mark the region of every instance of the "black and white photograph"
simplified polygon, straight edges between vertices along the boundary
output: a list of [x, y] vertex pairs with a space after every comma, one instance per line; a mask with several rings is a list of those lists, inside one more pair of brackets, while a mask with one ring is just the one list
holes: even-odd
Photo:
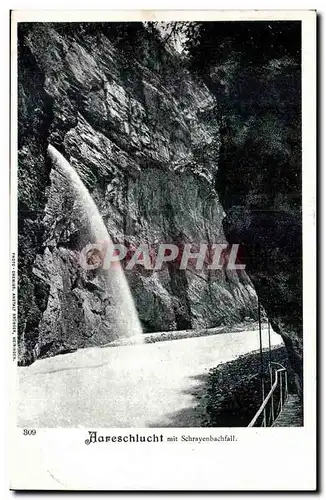
[[[220, 19], [147, 16], [125, 20], [107, 16], [93, 21], [93, 17], [35, 20], [30, 15], [15, 22], [12, 30], [16, 70], [16, 138], [15, 195], [17, 248], [12, 250], [15, 386], [15, 425], [27, 435], [43, 429], [84, 429], [85, 449], [110, 439], [112, 429], [123, 430], [121, 442], [164, 442], [164, 429], [184, 428], [178, 441], [197, 441], [192, 432], [198, 428], [213, 441], [235, 442], [237, 429], [306, 428], [305, 392], [308, 383], [305, 361], [306, 337], [304, 331], [304, 273], [303, 222], [309, 212], [303, 204], [303, 125], [303, 108], [302, 21], [298, 16]], [[316, 332], [309, 331], [311, 346]], [[311, 178], [316, 173], [311, 162]]]

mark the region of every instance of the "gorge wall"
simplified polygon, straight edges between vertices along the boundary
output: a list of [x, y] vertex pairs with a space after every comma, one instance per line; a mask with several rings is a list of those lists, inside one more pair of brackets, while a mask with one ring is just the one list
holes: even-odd
[[[135, 247], [140, 243], [226, 243], [222, 222], [225, 215], [215, 187], [221, 141], [214, 99], [205, 85], [190, 75], [178, 53], [166, 47], [140, 23], [89, 24], [59, 23], [29, 23], [19, 25], [18, 48], [19, 128], [19, 363], [28, 364], [38, 357], [49, 356], [75, 348], [105, 344], [118, 335], [112, 327], [110, 301], [100, 274], [95, 271], [84, 271], [77, 262], [80, 251], [91, 239], [89, 223], [67, 180], [51, 163], [47, 155], [47, 144], [55, 146], [77, 171], [94, 198], [112, 238]], [[161, 272], [131, 271], [126, 273], [144, 331], [162, 331], [230, 324], [257, 318], [256, 295], [246, 272], [222, 270], [206, 274], [195, 270], [177, 271], [172, 264]]]
[[220, 130], [221, 144], [219, 162], [215, 186], [226, 214], [223, 222], [224, 232], [230, 244], [237, 243], [241, 245], [243, 262], [275, 331], [281, 335], [288, 351], [289, 359], [296, 375], [298, 391], [302, 395], [303, 365], [302, 256], [302, 208], [301, 91], [301, 25], [300, 21], [248, 22], [239, 23], [198, 23], [194, 28], [197, 39], [196, 44], [189, 43], [193, 68], [206, 83], [216, 99], [221, 126]]

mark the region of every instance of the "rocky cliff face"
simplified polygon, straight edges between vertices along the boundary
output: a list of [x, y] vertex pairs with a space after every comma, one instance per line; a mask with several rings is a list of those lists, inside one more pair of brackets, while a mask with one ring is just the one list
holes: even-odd
[[[179, 55], [168, 50], [139, 23], [95, 25], [67, 23], [21, 24], [19, 32], [19, 309], [20, 364], [27, 364], [37, 357], [52, 355], [73, 348], [104, 344], [116, 337], [112, 327], [110, 301], [100, 274], [95, 271], [84, 271], [78, 264], [79, 251], [91, 240], [89, 223], [66, 178], [52, 166], [45, 151], [49, 143], [55, 146], [77, 171], [94, 198], [112, 238], [134, 247], [141, 243], [156, 245], [163, 242], [176, 244], [226, 242], [221, 222], [224, 214], [214, 186], [220, 143], [219, 125], [212, 115], [214, 106], [213, 98], [205, 86], [191, 77], [185, 68]], [[172, 330], [230, 324], [256, 317], [255, 293], [246, 273], [222, 270], [209, 273], [193, 270], [179, 271], [171, 264], [160, 272], [132, 271], [126, 273], [144, 331]]]

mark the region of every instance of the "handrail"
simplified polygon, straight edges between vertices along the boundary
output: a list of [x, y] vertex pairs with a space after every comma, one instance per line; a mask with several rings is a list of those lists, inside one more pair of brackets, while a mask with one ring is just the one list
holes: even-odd
[[284, 372], [286, 372], [286, 369], [279, 363], [273, 363], [279, 365], [283, 367], [277, 370], [276, 369], [275, 381], [272, 386], [269, 392], [255, 415], [249, 424], [248, 427], [253, 427], [256, 422], [260, 416], [263, 412], [269, 400], [272, 396], [278, 385], [278, 379], [279, 373]]
[[283, 369], [283, 370], [287, 370], [286, 369], [281, 363], [273, 361], [272, 360], [269, 364], [277, 365]]

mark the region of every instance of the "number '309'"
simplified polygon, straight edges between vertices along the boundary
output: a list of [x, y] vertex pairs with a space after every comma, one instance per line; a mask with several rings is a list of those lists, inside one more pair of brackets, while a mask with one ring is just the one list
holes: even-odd
[[23, 435], [27, 436], [28, 435], [36, 435], [36, 430], [34, 429], [23, 429]]

